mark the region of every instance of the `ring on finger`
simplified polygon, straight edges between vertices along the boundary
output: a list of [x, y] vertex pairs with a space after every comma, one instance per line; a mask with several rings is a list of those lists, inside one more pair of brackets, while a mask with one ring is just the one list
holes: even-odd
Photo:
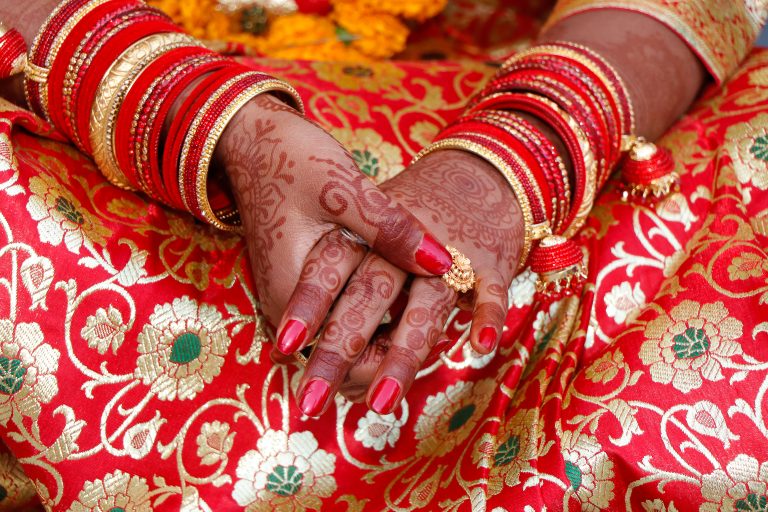
[[357, 234], [350, 230], [346, 228], [341, 228], [339, 231], [342, 236], [352, 242], [359, 245], [367, 247], [368, 245], [367, 241], [363, 238]]
[[458, 293], [465, 293], [473, 289], [476, 279], [474, 271], [471, 265], [471, 260], [457, 249], [453, 247], [447, 246], [446, 248], [452, 257], [453, 263], [449, 270], [442, 277], [446, 284]]

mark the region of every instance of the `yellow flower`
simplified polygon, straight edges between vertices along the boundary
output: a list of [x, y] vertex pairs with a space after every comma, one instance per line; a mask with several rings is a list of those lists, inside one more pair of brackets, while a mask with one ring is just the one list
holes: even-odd
[[378, 59], [388, 58], [404, 50], [409, 33], [408, 28], [395, 16], [382, 13], [373, 13], [360, 9], [355, 0], [338, 0], [333, 3], [334, 8], [333, 17], [337, 24], [353, 36], [352, 47], [373, 58]]
[[152, 508], [150, 500], [149, 489], [145, 479], [116, 470], [115, 472], [107, 474], [103, 478], [92, 481], [86, 481], [77, 499], [69, 507], [68, 512], [89, 512], [118, 510], [136, 512], [150, 512]]
[[742, 334], [742, 322], [729, 316], [729, 312], [722, 302], [701, 305], [695, 301], [684, 300], [668, 313], [664, 312], [646, 325], [645, 332], [646, 341], [640, 347], [640, 357], [644, 364], [650, 366], [652, 381], [664, 384], [672, 383], [674, 388], [686, 393], [702, 386], [703, 380], [718, 381], [724, 378], [721, 371], [723, 363], [734, 355], [742, 353], [742, 348], [738, 341]]
[[361, 10], [365, 9], [370, 11], [386, 13], [394, 16], [398, 16], [419, 21], [422, 21], [440, 14], [446, 6], [448, 0], [410, 0], [406, 1], [400, 0], [357, 0], [356, 2]]
[[174, 299], [172, 304], [158, 305], [138, 337], [138, 350], [141, 355], [137, 359], [136, 377], [141, 379], [145, 385], [151, 385], [151, 389], [160, 400], [191, 399], [219, 374], [231, 340], [222, 320], [222, 315], [214, 306], [198, 303], [188, 297]]

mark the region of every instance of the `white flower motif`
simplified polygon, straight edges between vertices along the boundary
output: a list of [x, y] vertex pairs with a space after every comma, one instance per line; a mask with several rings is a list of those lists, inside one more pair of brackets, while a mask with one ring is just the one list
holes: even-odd
[[631, 322], [638, 314], [645, 303], [646, 297], [638, 282], [633, 287], [626, 281], [614, 286], [605, 296], [606, 314], [618, 324], [622, 324], [626, 321]]
[[271, 512], [276, 510], [296, 512], [307, 510], [321, 510], [323, 499], [332, 495], [337, 487], [333, 474], [335, 470], [335, 456], [318, 448], [318, 444], [311, 432], [296, 432], [289, 434], [283, 431], [268, 430], [257, 442], [257, 449], [247, 452], [239, 461], [236, 472], [238, 478], [232, 494], [234, 500], [248, 512]]
[[220, 312], [213, 306], [198, 303], [188, 297], [174, 299], [172, 304], [158, 305], [138, 337], [138, 350], [141, 355], [137, 359], [136, 377], [141, 379], [145, 385], [151, 385], [151, 389], [160, 400], [191, 399], [219, 374], [231, 341]]
[[537, 274], [528, 269], [526, 269], [514, 278], [508, 291], [508, 296], [510, 307], [521, 308], [532, 304], [536, 290], [535, 285], [538, 278]]
[[377, 451], [384, 450], [387, 445], [393, 448], [400, 436], [400, 428], [402, 424], [394, 414], [381, 415], [377, 414], [373, 411], [368, 411], [365, 417], [360, 418], [353, 438], [362, 443], [365, 448], [372, 448]]
[[718, 469], [702, 477], [701, 493], [707, 503], [700, 505], [699, 512], [728, 512], [738, 510], [765, 510], [768, 506], [768, 461], [760, 463], [757, 459], [745, 454], [740, 454], [728, 464], [725, 469]]
[[57, 372], [60, 352], [44, 342], [44, 337], [40, 326], [35, 323], [21, 323], [14, 325], [10, 320], [0, 320], [0, 424], [7, 425], [8, 420], [17, 415], [38, 418], [42, 404], [48, 404], [58, 392], [58, 384], [55, 374]]
[[87, 342], [89, 347], [97, 350], [99, 354], [104, 354], [110, 346], [114, 355], [122, 344], [128, 327], [123, 322], [122, 316], [119, 310], [110, 305], [107, 310], [100, 308], [96, 311], [95, 315], [91, 315], [86, 319], [86, 324], [81, 331], [81, 335]]
[[20, 273], [24, 286], [30, 295], [32, 302], [30, 310], [40, 308], [47, 311], [47, 306], [45, 300], [49, 289], [53, 281], [54, 275], [54, 270], [51, 262], [48, 258], [37, 256], [31, 256], [25, 260], [20, 269]]
[[101, 479], [86, 482], [76, 501], [69, 507], [68, 512], [106, 512], [110, 511], [141, 512], [152, 512], [149, 490], [146, 480], [140, 477], [131, 475], [117, 469], [115, 472], [107, 474]]

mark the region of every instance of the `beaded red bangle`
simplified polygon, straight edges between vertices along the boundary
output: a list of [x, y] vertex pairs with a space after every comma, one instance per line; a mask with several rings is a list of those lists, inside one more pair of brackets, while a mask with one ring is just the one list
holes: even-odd
[[8, 78], [24, 71], [27, 62], [26, 49], [26, 44], [21, 34], [15, 29], [7, 29], [0, 23], [0, 78]]

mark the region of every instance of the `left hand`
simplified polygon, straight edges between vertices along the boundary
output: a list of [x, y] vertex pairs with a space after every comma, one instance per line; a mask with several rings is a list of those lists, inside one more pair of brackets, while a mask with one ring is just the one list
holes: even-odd
[[[359, 401], [367, 394], [368, 406], [382, 414], [393, 412], [410, 387], [417, 373], [441, 337], [446, 319], [456, 304], [458, 296], [440, 277], [415, 277], [410, 287], [408, 302], [399, 324], [391, 333], [389, 343], [361, 344], [361, 340], [371, 338], [391, 302], [378, 295], [385, 292], [387, 298], [397, 296], [408, 275], [371, 252], [347, 283], [345, 292], [338, 300], [309, 362], [299, 387], [299, 405], [306, 412], [307, 402], [313, 405], [312, 415], [319, 415], [327, 406], [333, 394], [325, 395], [323, 404], [312, 403], [312, 383], [320, 379], [352, 400]], [[498, 343], [507, 313], [507, 291], [515, 274], [523, 241], [524, 228], [521, 210], [511, 187], [497, 170], [479, 157], [461, 151], [443, 150], [427, 156], [380, 188], [407, 209], [441, 240], [453, 246], [470, 258], [477, 278], [473, 293], [468, 297], [473, 303], [473, 321], [470, 338], [473, 348], [482, 355], [492, 352]]]

